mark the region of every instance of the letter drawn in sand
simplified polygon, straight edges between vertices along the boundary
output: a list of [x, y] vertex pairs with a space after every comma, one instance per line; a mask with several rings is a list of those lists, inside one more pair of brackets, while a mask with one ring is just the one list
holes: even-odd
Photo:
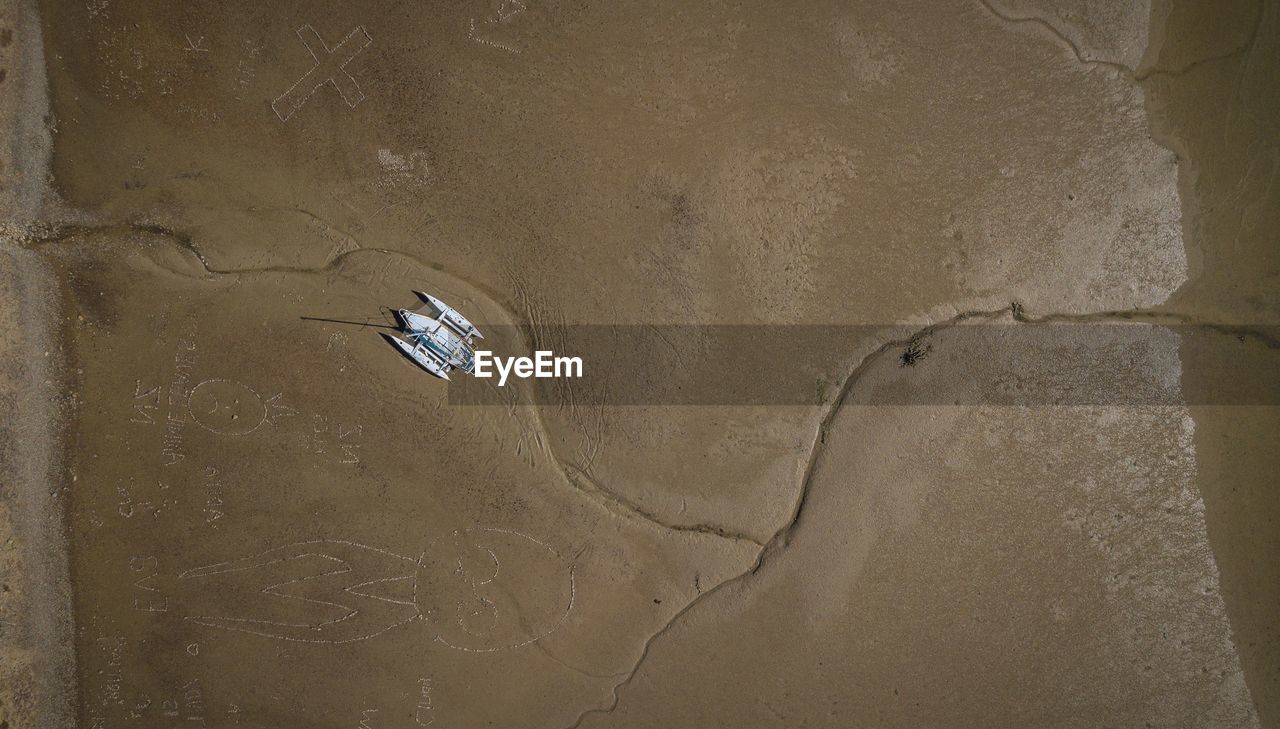
[[[131, 571], [143, 576], [133, 581], [133, 587], [148, 593], [158, 593], [159, 589], [147, 583], [157, 576], [158, 560], [153, 556], [135, 556], [130, 558], [129, 567]], [[140, 595], [133, 600], [133, 608], [138, 611], [151, 612], [164, 612], [168, 610], [168, 599], [153, 595]]]
[[161, 400], [160, 394], [161, 388], [157, 385], [145, 389], [141, 380], [135, 380], [135, 390], [133, 400], [134, 414], [129, 422], [141, 424], [156, 424], [155, 414], [158, 412]]
[[204, 45], [205, 36], [201, 35], [193, 42], [189, 34], [184, 34], [186, 45], [183, 51], [190, 52], [201, 52], [206, 53], [210, 51], [210, 49]]
[[366, 98], [354, 78], [346, 70], [346, 66], [371, 43], [371, 38], [363, 26], [357, 26], [335, 47], [331, 49], [326, 45], [311, 25], [307, 24], [299, 28], [296, 32], [315, 62], [312, 68], [287, 90], [271, 103], [271, 107], [281, 121], [286, 121], [323, 85], [330, 84], [337, 90], [346, 104], [353, 108]]

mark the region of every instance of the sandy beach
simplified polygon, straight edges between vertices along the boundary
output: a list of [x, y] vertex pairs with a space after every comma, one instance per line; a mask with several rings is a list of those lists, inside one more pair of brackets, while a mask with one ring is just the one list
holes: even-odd
[[[0, 727], [411, 727], [1280, 726], [1280, 496], [1275, 492], [1279, 302], [1275, 237], [1280, 228], [1280, 8], [1268, 2], [1097, 4], [1035, 0], [837, 4], [477, 3], [441, 6], [316, 3], [179, 5], [143, 1], [3, 2], [0, 17], [0, 122], [9, 133], [0, 166], [0, 584]], [[439, 381], [387, 344], [402, 325], [394, 310], [421, 307], [427, 291], [475, 322], [496, 354], [579, 354], [583, 378]]]

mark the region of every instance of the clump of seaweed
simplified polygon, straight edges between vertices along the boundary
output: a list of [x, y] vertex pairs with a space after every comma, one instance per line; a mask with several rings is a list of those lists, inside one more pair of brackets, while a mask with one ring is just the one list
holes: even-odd
[[917, 338], [913, 338], [899, 358], [900, 366], [914, 366], [928, 355], [932, 349], [932, 345], [924, 342]]

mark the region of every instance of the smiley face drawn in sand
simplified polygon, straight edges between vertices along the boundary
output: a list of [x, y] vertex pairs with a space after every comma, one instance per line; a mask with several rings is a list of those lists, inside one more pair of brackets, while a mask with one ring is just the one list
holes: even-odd
[[541, 639], [559, 627], [572, 608], [576, 594], [573, 570], [550, 546], [519, 532], [493, 528], [472, 528], [453, 532], [436, 540], [419, 558], [414, 599], [424, 619], [431, 624], [439, 642], [462, 651], [485, 652], [521, 647]]
[[253, 432], [265, 422], [267, 415], [267, 408], [261, 397], [250, 388], [240, 383], [223, 379], [211, 379], [200, 383], [191, 392], [188, 403], [189, 410], [195, 422], [211, 432], [228, 435], [243, 435]]

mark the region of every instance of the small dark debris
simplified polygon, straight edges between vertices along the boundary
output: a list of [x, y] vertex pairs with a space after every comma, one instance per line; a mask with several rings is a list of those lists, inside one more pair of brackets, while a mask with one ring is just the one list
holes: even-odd
[[914, 366], [919, 362], [925, 358], [932, 349], [930, 344], [923, 343], [917, 340], [913, 340], [902, 353], [899, 358], [900, 366]]
[[662, 600], [656, 598], [652, 601], [656, 604], [661, 604]]
[[690, 202], [685, 194], [676, 194], [671, 199], [671, 214], [673, 222], [681, 226], [688, 226], [692, 225], [696, 222]]

